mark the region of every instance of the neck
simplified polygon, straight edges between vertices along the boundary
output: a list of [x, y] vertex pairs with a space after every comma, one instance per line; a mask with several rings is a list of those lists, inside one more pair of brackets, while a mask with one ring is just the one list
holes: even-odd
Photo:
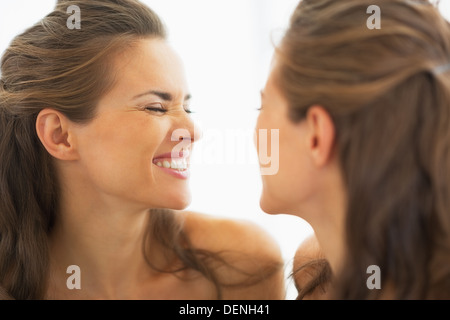
[[85, 188], [78, 189], [66, 187], [63, 191], [61, 204], [57, 220], [50, 238], [51, 273], [52, 277], [50, 287], [57, 287], [61, 289], [56, 291], [69, 293], [65, 283], [70, 274], [67, 273], [67, 266], [75, 265], [80, 268], [82, 289], [78, 293], [88, 293], [103, 298], [115, 298], [128, 293], [140, 283], [149, 275], [149, 270], [142, 252], [143, 241], [148, 222], [148, 210], [144, 208], [135, 208], [108, 197], [99, 195]]
[[311, 224], [313, 228], [323, 254], [328, 261], [332, 270], [333, 274], [339, 274], [341, 269], [345, 252], [344, 234], [343, 234], [341, 226], [335, 222], [329, 222], [325, 223], [321, 222], [312, 222]]
[[342, 182], [342, 180], [338, 174], [334, 174], [324, 185], [328, 186], [320, 189], [320, 192], [315, 192], [313, 197], [298, 215], [308, 221], [314, 230], [315, 234], [320, 246], [322, 253], [328, 261], [332, 270], [333, 274], [339, 274], [342, 266], [346, 249], [345, 238], [346, 197], [345, 187]]

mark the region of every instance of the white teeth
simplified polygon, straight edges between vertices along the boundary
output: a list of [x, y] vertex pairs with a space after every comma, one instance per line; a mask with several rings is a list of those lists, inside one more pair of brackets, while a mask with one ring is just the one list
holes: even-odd
[[177, 161], [173, 160], [172, 159], [171, 168], [173, 169], [182, 170], [186, 170], [187, 168], [187, 163], [185, 159]]
[[177, 160], [177, 161], [172, 159], [172, 161], [170, 162], [166, 160], [162, 162], [160, 161], [156, 162], [156, 165], [159, 167], [169, 168], [181, 171], [182, 170], [187, 170], [188, 166], [187, 164], [187, 160], [184, 158], [181, 160]]

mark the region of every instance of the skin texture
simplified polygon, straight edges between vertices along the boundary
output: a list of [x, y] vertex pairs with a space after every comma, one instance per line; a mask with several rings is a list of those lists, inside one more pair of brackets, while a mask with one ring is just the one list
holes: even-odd
[[346, 204], [346, 194], [334, 144], [335, 130], [331, 117], [325, 109], [318, 105], [314, 105], [309, 108], [305, 119], [298, 122], [291, 121], [288, 116], [289, 106], [277, 83], [277, 58], [274, 57], [272, 68], [265, 87], [262, 93], [262, 107], [257, 121], [256, 130], [265, 129], [279, 129], [279, 144], [280, 164], [278, 174], [262, 176], [263, 188], [260, 201], [261, 208], [266, 212], [272, 214], [288, 214], [297, 216], [309, 222], [315, 231], [321, 249], [331, 264], [333, 271], [338, 269], [345, 249], [343, 245], [344, 216]]
[[[191, 202], [187, 179], [181, 179], [166, 172], [155, 164], [154, 159], [181, 146], [189, 153], [199, 134], [188, 113], [190, 96], [181, 60], [165, 41], [157, 39], [143, 39], [116, 57], [114, 64], [115, 85], [99, 102], [95, 118], [86, 124], [73, 123], [62, 114], [51, 109], [45, 109], [39, 114], [36, 125], [39, 138], [49, 153], [54, 157], [62, 187], [60, 214], [50, 238], [51, 267], [48, 299], [215, 299], [215, 289], [211, 283], [195, 272], [187, 271], [182, 274], [187, 280], [180, 279], [180, 274], [159, 273], [149, 268], [142, 253], [142, 244], [149, 208], [167, 208], [182, 210]], [[180, 212], [178, 217], [185, 225], [194, 247], [215, 251], [234, 250], [239, 253], [228, 256], [234, 264], [248, 272], [256, 272], [258, 266], [251, 262], [252, 257], [266, 257], [269, 262], [281, 262], [280, 251], [272, 238], [263, 230], [249, 223], [212, 218], [204, 214]], [[249, 299], [282, 299], [284, 295], [282, 268], [271, 279], [246, 289], [229, 289], [224, 292], [224, 298]], [[66, 286], [66, 267], [74, 264], [80, 266], [82, 277], [82, 290], [68, 290]], [[164, 260], [165, 250], [152, 250], [149, 260], [156, 262]], [[240, 276], [224, 267], [223, 276], [237, 281]], [[181, 129], [182, 134], [173, 137], [173, 132]], [[239, 261], [238, 256], [248, 258]]]

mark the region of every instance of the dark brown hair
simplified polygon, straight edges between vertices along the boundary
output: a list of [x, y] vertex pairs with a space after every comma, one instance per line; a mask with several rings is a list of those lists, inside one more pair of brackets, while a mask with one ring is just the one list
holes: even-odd
[[[67, 0], [58, 2], [54, 11], [14, 39], [4, 54], [1, 61], [0, 98], [0, 286], [0, 297], [20, 299], [44, 299], [47, 290], [49, 259], [48, 236], [58, 216], [59, 184], [51, 157], [39, 141], [35, 127], [37, 116], [43, 108], [52, 108], [61, 112], [74, 122], [85, 123], [94, 118], [97, 102], [114, 85], [114, 75], [109, 69], [114, 55], [127, 48], [139, 39], [151, 37], [166, 39], [165, 27], [155, 13], [137, 0], [104, 0], [72, 1]], [[158, 242], [181, 262], [182, 267], [197, 270], [216, 285], [218, 298], [221, 297], [222, 282], [208, 263], [208, 259], [222, 260], [218, 254], [194, 249], [180, 221], [172, 210], [152, 210], [149, 219], [148, 235]], [[67, 24], [67, 8], [71, 5], [77, 5], [81, 12], [81, 29], [68, 29]], [[247, 284], [254, 283], [261, 275], [249, 275]], [[179, 270], [159, 270], [176, 273]], [[147, 247], [143, 244], [144, 254]]]
[[[390, 297], [400, 299], [450, 299], [450, 70], [441, 67], [450, 64], [450, 25], [429, 1], [382, 0], [302, 0], [293, 14], [290, 26], [277, 51], [279, 62], [278, 85], [290, 103], [290, 117], [292, 121], [302, 121], [311, 105], [322, 105], [331, 114], [336, 130], [336, 148], [344, 179], [347, 195], [345, 242], [347, 253], [341, 273], [333, 275], [333, 297], [340, 299], [361, 299]], [[365, 284], [368, 278], [367, 267], [377, 265], [381, 270], [382, 290], [369, 290]], [[367, 7], [377, 4], [381, 11], [381, 29], [367, 28]]]

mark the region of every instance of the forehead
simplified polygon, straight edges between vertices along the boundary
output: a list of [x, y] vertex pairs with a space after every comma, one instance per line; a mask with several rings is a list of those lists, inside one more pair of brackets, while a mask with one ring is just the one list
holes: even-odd
[[278, 79], [279, 77], [279, 67], [278, 63], [274, 60], [272, 63], [271, 67], [266, 83], [265, 87], [263, 91], [263, 94], [265, 98], [269, 97], [270, 98], [281, 96], [282, 96], [281, 92], [279, 89]]
[[114, 90], [124, 91], [126, 95], [142, 93], [151, 89], [156, 89], [176, 95], [179, 93], [184, 95], [187, 91], [187, 83], [183, 64], [180, 58], [169, 44], [163, 39], [144, 39], [140, 40], [131, 47], [115, 57], [113, 65], [115, 69], [115, 86]]

